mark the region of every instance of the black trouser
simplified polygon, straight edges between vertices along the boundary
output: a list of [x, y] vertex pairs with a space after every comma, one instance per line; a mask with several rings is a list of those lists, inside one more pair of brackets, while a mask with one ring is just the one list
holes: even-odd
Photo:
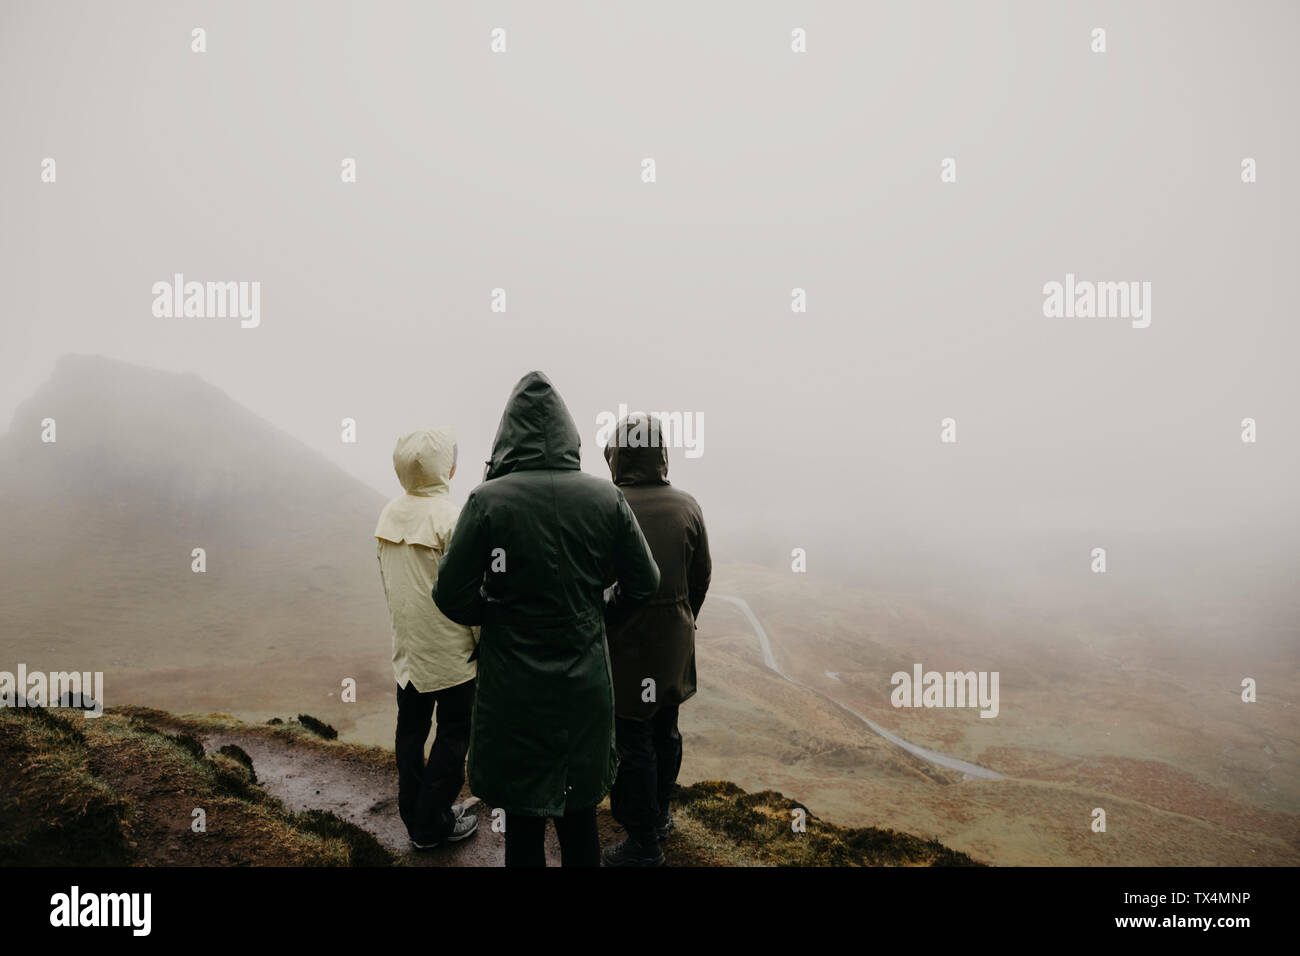
[[560, 846], [562, 866], [600, 866], [600, 851], [595, 805], [587, 808], [569, 811], [562, 817], [553, 818], [507, 814], [505, 824], [505, 866], [512, 867], [546, 866], [544, 840], [547, 819], [553, 819]]
[[618, 772], [610, 797], [612, 814], [635, 840], [645, 843], [655, 839], [654, 830], [668, 814], [670, 796], [678, 775], [682, 759], [682, 740], [677, 726], [679, 705], [663, 705], [649, 720], [615, 717], [616, 748], [619, 760]]
[[[398, 712], [395, 745], [396, 760], [399, 774], [399, 813], [411, 838], [421, 844], [441, 842], [450, 833], [455, 821], [450, 809], [464, 784], [466, 756], [469, 748], [475, 681], [471, 680], [442, 690], [421, 693], [410, 683], [397, 689]], [[424, 751], [436, 706], [436, 735], [426, 765]]]

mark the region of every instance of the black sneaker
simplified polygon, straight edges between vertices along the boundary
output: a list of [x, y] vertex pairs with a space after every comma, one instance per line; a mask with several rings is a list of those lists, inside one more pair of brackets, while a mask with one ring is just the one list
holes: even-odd
[[601, 859], [602, 865], [610, 867], [656, 867], [665, 865], [665, 857], [656, 840], [648, 844], [639, 842], [630, 836], [619, 842], [611, 845], [602, 850]]

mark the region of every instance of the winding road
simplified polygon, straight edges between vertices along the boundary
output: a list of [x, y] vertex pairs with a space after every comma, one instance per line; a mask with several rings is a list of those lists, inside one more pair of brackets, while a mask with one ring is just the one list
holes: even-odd
[[765, 629], [745, 599], [730, 595], [714, 594], [712, 596], [738, 607], [745, 616], [759, 641], [765, 666], [784, 680], [811, 692], [859, 720], [878, 735], [915, 756], [939, 766], [962, 772], [966, 777], [982, 779], [1004, 779], [1004, 775], [984, 767], [942, 753], [917, 746], [882, 727], [861, 713], [824, 693], [799, 681], [783, 671], [777, 663], [770, 640]]

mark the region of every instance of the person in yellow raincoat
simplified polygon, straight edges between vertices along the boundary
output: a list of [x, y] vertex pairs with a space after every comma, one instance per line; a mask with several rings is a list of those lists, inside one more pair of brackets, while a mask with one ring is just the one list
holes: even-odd
[[[417, 431], [398, 439], [392, 462], [405, 493], [386, 504], [375, 530], [380, 571], [392, 623], [393, 668], [397, 687], [398, 712], [395, 747], [399, 778], [399, 812], [415, 848], [426, 849], [466, 838], [475, 832], [478, 820], [453, 803], [463, 786], [475, 693], [477, 628], [454, 623], [442, 614], [430, 599], [441, 559], [454, 532], [459, 510], [449, 499], [449, 483], [456, 470], [457, 447], [454, 431], [445, 427]], [[426, 763], [423, 753], [436, 709], [437, 731]]]

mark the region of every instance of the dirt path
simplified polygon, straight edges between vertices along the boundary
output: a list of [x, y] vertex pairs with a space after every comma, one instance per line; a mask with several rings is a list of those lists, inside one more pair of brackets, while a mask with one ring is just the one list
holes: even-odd
[[[250, 756], [259, 784], [295, 812], [310, 809], [326, 810], [369, 831], [387, 847], [401, 854], [411, 866], [502, 866], [504, 862], [504, 833], [493, 832], [491, 809], [462, 790], [462, 802], [474, 801], [468, 812], [479, 814], [479, 829], [475, 835], [454, 845], [431, 851], [413, 851], [397, 809], [397, 777], [395, 768], [387, 769], [309, 746], [302, 746], [259, 735], [223, 732], [200, 735], [205, 751], [212, 753], [229, 744], [237, 745]], [[559, 850], [552, 827], [547, 829], [547, 865], [559, 865]]]
[[[349, 753], [261, 734], [220, 731], [197, 735], [209, 755], [230, 743], [239, 747], [251, 758], [258, 783], [294, 813], [310, 809], [326, 810], [371, 832], [379, 841], [415, 866], [504, 866], [504, 833], [494, 831], [491, 808], [463, 789], [460, 800], [480, 818], [477, 834], [455, 845], [431, 851], [413, 851], [397, 810], [397, 778], [395, 766], [357, 758]], [[931, 762], [963, 771], [969, 776], [997, 778], [1000, 774], [952, 757], [912, 745], [837, 700], [792, 678], [780, 669], [764, 627], [744, 599], [728, 595], [714, 595], [742, 610], [759, 640], [765, 666], [784, 679], [806, 689], [848, 713], [891, 742]], [[599, 809], [598, 822], [602, 846], [615, 841], [624, 835], [606, 809]], [[559, 846], [552, 827], [546, 828], [547, 865], [559, 866]]]

